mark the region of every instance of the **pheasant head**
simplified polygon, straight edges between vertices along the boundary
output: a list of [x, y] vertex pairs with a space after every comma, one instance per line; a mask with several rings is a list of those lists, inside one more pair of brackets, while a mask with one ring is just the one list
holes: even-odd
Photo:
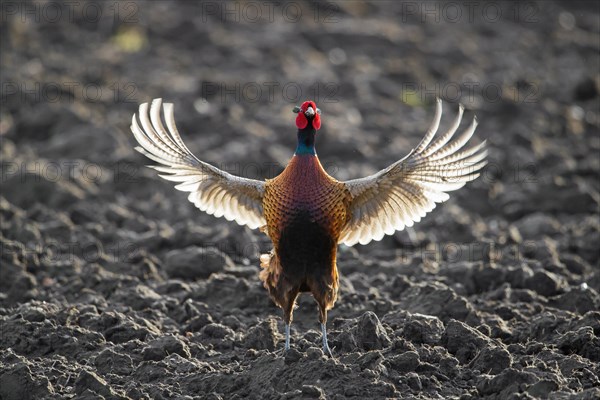
[[298, 114], [296, 118], [296, 125], [298, 129], [298, 145], [296, 151], [297, 155], [307, 154], [312, 155], [316, 155], [315, 147], [314, 147], [316, 131], [321, 128], [321, 112], [319, 108], [317, 108], [314, 101], [306, 101], [299, 107], [294, 107], [293, 112]]

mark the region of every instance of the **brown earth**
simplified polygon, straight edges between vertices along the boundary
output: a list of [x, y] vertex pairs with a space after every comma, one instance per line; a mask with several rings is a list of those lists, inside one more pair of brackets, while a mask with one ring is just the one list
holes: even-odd
[[[1, 32], [2, 104], [0, 130], [2, 149], [0, 308], [0, 399], [80, 398], [185, 399], [381, 398], [508, 398], [595, 399], [600, 397], [599, 128], [600, 13], [596, 2], [466, 2], [432, 3], [389, 1], [324, 3], [308, 1], [282, 2], [76, 2], [3, 2]], [[252, 178], [274, 177], [292, 154], [295, 143], [292, 106], [312, 97], [324, 112], [317, 148], [324, 164], [339, 180], [367, 175], [404, 156], [422, 136], [433, 115], [434, 96], [445, 98], [443, 127], [448, 126], [461, 101], [480, 121], [476, 141], [489, 139], [490, 163], [482, 177], [459, 191], [410, 232], [400, 232], [375, 244], [340, 249], [341, 296], [330, 315], [329, 329], [333, 360], [321, 353], [316, 304], [307, 294], [300, 299], [292, 330], [292, 350], [284, 355], [281, 316], [258, 281], [258, 255], [270, 247], [264, 235], [199, 212], [186, 198], [144, 166], [150, 162], [135, 152], [129, 122], [139, 103], [160, 97], [175, 104], [179, 128], [192, 151], [205, 161]]]

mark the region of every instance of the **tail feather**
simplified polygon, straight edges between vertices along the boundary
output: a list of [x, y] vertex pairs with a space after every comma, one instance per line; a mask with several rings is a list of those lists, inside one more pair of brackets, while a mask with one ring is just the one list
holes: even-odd
[[263, 284], [266, 289], [275, 288], [279, 279], [281, 272], [281, 266], [278, 257], [273, 250], [266, 254], [262, 254], [260, 257], [260, 265], [262, 269], [259, 274], [259, 277]]

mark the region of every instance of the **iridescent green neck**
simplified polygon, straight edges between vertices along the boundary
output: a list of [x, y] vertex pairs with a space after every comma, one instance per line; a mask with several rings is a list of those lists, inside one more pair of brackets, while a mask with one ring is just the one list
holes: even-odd
[[297, 135], [298, 140], [298, 144], [295, 153], [297, 155], [316, 155], [315, 144], [315, 138], [316, 130], [312, 128], [307, 128], [303, 129], [299, 129]]

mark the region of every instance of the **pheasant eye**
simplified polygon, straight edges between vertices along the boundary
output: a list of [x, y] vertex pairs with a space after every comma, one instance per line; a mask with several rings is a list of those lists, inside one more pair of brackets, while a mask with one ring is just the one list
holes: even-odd
[[299, 106], [295, 106], [292, 111], [294, 112], [292, 113], [298, 113], [302, 110], [301, 109]]

